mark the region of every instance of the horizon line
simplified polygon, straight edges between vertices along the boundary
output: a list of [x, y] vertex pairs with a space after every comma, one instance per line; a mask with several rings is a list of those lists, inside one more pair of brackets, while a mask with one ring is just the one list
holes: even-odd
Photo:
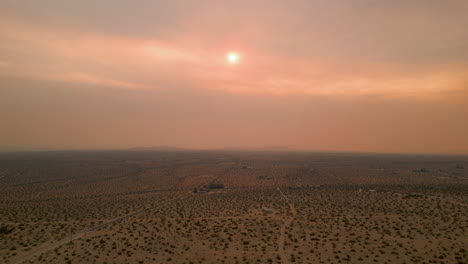
[[[417, 155], [424, 156], [422, 155], [433, 156], [468, 156], [468, 153], [460, 152], [416, 152], [410, 151], [406, 152], [386, 151], [369, 151], [347, 150], [331, 150], [303, 149], [284, 146], [247, 147], [230, 147], [206, 148], [167, 146], [138, 147], [118, 148], [60, 148], [52, 149], [54, 148], [22, 149], [0, 149], [0, 154], [11, 153], [29, 153], [52, 152], [101, 152], [110, 151], [133, 152], [173, 152], [196, 151], [223, 151], [246, 152], [273, 152], [296, 153], [312, 153], [345, 154], [393, 155]], [[270, 149], [268, 148], [280, 147], [286, 149]]]

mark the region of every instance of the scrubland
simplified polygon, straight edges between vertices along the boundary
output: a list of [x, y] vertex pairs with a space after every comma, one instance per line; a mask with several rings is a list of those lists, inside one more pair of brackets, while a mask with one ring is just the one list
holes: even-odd
[[[163, 152], [123, 151], [119, 152], [74, 152], [0, 153], [0, 263], [468, 263], [468, 157], [365, 154], [243, 152]], [[205, 193], [195, 193], [193, 188], [200, 188], [209, 183], [224, 184], [224, 189], [213, 189]], [[263, 214], [262, 208], [272, 208], [272, 214]]]

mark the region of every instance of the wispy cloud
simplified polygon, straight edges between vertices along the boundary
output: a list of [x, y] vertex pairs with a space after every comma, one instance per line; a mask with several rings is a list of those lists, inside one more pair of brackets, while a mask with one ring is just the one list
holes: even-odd
[[[111, 130], [95, 125], [117, 120], [122, 123], [121, 130], [137, 132], [130, 127], [141, 127], [144, 135], [138, 145], [154, 141], [156, 133], [162, 144], [175, 144], [179, 141], [189, 145], [199, 141], [208, 146], [214, 146], [242, 135], [237, 144], [326, 146], [325, 142], [334, 148], [375, 150], [369, 140], [372, 130], [380, 139], [382, 149], [388, 149], [399, 142], [391, 136], [404, 130], [399, 136], [408, 146], [401, 149], [428, 149], [417, 135], [425, 132], [432, 141], [447, 142], [451, 147], [444, 148], [443, 143], [432, 144], [434, 150], [463, 150], [466, 146], [457, 147], [457, 141], [468, 128], [458, 122], [445, 120], [467, 113], [468, 53], [468, 1], [382, 1], [340, 0], [319, 1], [299, 0], [292, 3], [276, 0], [240, 1], [168, 1], [146, 0], [132, 5], [122, 0], [83, 1], [65, 2], [57, 0], [29, 1], [6, 0], [0, 3], [0, 70], [3, 98], [10, 98], [6, 119], [20, 127], [41, 123], [26, 123], [19, 120], [44, 120], [51, 116], [49, 112], [36, 118], [35, 113], [50, 102], [73, 101], [75, 97], [87, 103], [88, 96], [80, 93], [84, 91], [96, 95], [96, 111], [112, 108], [93, 124], [110, 134]], [[241, 56], [240, 62], [234, 66], [225, 62], [225, 53], [235, 49]], [[119, 119], [126, 114], [107, 97], [111, 94], [119, 94], [120, 106], [133, 114], [127, 120]], [[87, 119], [76, 109], [61, 105], [70, 111], [71, 121], [86, 123]], [[108, 142], [133, 142], [130, 138], [121, 139], [116, 136]], [[60, 127], [59, 121], [50, 120], [50, 127]], [[62, 86], [67, 88], [62, 97], [57, 95]], [[430, 129], [433, 123], [443, 124], [437, 129]], [[32, 136], [23, 130], [23, 139]], [[179, 131], [191, 131], [196, 137]], [[10, 139], [17, 135], [13, 128]], [[50, 129], [42, 127], [45, 134]]]

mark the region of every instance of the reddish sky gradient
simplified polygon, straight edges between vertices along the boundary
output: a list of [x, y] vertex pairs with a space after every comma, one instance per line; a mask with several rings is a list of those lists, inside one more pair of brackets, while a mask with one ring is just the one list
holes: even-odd
[[[206, 0], [140, 1], [104, 0], [100, 1], [22, 0], [2, 0], [0, 7], [0, 150], [127, 148], [137, 146], [171, 145], [194, 148], [252, 147], [282, 145], [298, 149], [346, 151], [448, 153], [468, 153], [468, 0], [384, 0], [222, 1]], [[226, 61], [228, 51], [239, 52], [239, 63], [231, 64]]]

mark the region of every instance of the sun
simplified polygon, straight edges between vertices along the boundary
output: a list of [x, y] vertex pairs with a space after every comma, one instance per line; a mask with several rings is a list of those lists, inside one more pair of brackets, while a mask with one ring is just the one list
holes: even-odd
[[227, 52], [226, 58], [229, 63], [234, 64], [238, 63], [239, 59], [239, 55], [235, 52], [229, 52], [228, 54]]

